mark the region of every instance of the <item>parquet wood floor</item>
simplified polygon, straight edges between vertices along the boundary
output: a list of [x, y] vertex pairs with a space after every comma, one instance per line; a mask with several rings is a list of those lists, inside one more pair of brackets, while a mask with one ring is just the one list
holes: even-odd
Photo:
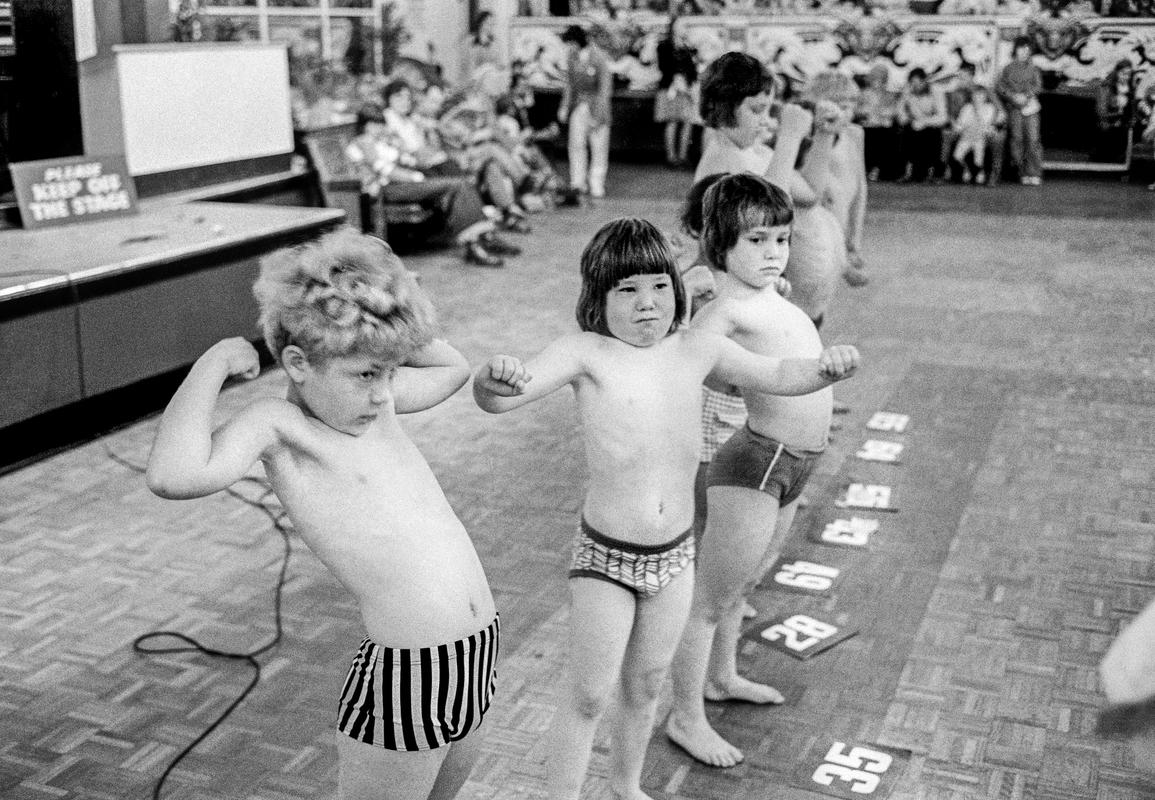
[[[1155, 203], [1140, 188], [1050, 181], [1039, 192], [1008, 186], [987, 194], [999, 214], [977, 214], [981, 190], [964, 187], [880, 187], [869, 215], [866, 253], [874, 280], [866, 289], [840, 289], [824, 338], [860, 345], [867, 367], [837, 392], [852, 407], [807, 492], [812, 504], [789, 533], [786, 552], [842, 571], [834, 588], [823, 594], [787, 593], [768, 580], [755, 592], [754, 634], [773, 619], [800, 613], [858, 629], [857, 635], [806, 661], [791, 658], [752, 637], [742, 640], [742, 669], [772, 680], [789, 698], [785, 707], [713, 707], [716, 726], [749, 753], [747, 763], [726, 772], [699, 766], [658, 734], [650, 747], [644, 787], [664, 800], [813, 800], [830, 795], [809, 777], [835, 740], [895, 754], [885, 788], [897, 800], [1138, 800], [1155, 796], [1155, 779], [1135, 771], [1128, 748], [1092, 734], [1102, 697], [1094, 668], [1118, 628], [1155, 596], [1155, 227]], [[0, 796], [10, 799], [146, 797], [166, 763], [218, 715], [249, 681], [246, 668], [184, 655], [144, 657], [131, 652], [133, 638], [152, 629], [180, 630], [222, 649], [248, 649], [269, 640], [280, 545], [263, 515], [225, 495], [189, 502], [162, 502], [107, 452], [143, 464], [155, 429], [154, 418], [0, 478]], [[541, 797], [543, 735], [554, 711], [566, 624], [564, 565], [585, 479], [570, 397], [560, 395], [509, 416], [485, 416], [465, 390], [437, 409], [405, 419], [475, 541], [501, 607], [504, 637], [498, 701], [489, 722], [484, 755], [461, 796], [470, 800]], [[297, 541], [284, 590], [285, 640], [262, 659], [264, 680], [237, 712], [172, 774], [164, 796], [189, 800], [330, 798], [336, 785], [332, 727], [336, 694], [360, 632], [350, 599]], [[528, 354], [573, 325], [577, 254], [598, 223], [627, 213], [670, 224], [687, 177], [636, 166], [617, 169], [605, 204], [537, 217], [524, 254], [502, 271], [464, 268], [448, 253], [408, 257], [437, 301], [446, 334], [474, 363], [497, 351]], [[892, 485], [898, 512], [871, 514], [880, 525], [866, 551], [825, 546], [806, 538], [847, 513], [834, 504], [851, 482]], [[222, 395], [221, 414], [283, 386], [283, 376], [274, 371]], [[864, 462], [854, 455], [868, 437], [903, 442], [902, 464]], [[912, 424], [902, 436], [867, 432], [865, 422], [878, 409], [908, 413]], [[600, 737], [584, 797], [606, 799], [607, 740]]]

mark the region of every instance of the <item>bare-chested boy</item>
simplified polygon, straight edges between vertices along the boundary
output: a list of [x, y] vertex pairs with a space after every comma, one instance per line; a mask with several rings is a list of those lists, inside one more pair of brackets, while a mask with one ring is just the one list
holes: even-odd
[[456, 350], [435, 338], [432, 306], [388, 247], [380, 240], [343, 230], [301, 247], [277, 252], [263, 260], [255, 288], [267, 345], [290, 377], [287, 397], [258, 399], [217, 427], [212, 416], [221, 385], [231, 377], [254, 378], [259, 372], [258, 353], [245, 339], [227, 339], [213, 346], [197, 361], [164, 412], [148, 466], [148, 485], [159, 496], [174, 499], [201, 497], [224, 489], [243, 477], [259, 460], [301, 538], [358, 601], [367, 636], [357, 649], [340, 698], [338, 718], [339, 798], [451, 799], [464, 782], [479, 751], [479, 727], [493, 695], [499, 624], [487, 580], [472, 543], [426, 462], [399, 425], [396, 415], [431, 408], [456, 392], [469, 378], [469, 366]]
[[[699, 554], [693, 604], [685, 632], [673, 663], [674, 703], [665, 728], [669, 737], [696, 758], [714, 766], [727, 767], [739, 763], [744, 755], [709, 726], [703, 699], [780, 703], [784, 698], [774, 689], [739, 676], [736, 666], [736, 645], [740, 630], [743, 596], [772, 557], [775, 533], [789, 530], [799, 497], [817, 458], [826, 446], [832, 411], [831, 389], [788, 398], [756, 389], [742, 388], [748, 412], [747, 424], [719, 449], [707, 474], [707, 523]], [[692, 328], [725, 335], [752, 352], [777, 358], [812, 358], [824, 352], [816, 328], [805, 312], [779, 295], [774, 285], [789, 260], [793, 208], [787, 193], [757, 176], [742, 174], [724, 177], [705, 194], [703, 239], [708, 256], [717, 269], [717, 297], [695, 317]]]

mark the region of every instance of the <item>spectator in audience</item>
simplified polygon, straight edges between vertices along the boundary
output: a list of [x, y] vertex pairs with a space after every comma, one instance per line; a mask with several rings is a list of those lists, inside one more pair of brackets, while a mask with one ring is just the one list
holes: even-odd
[[702, 124], [698, 114], [699, 94], [698, 72], [693, 49], [686, 45], [676, 31], [677, 16], [672, 16], [666, 36], [657, 46], [657, 64], [661, 77], [654, 104], [654, 120], [664, 125], [664, 142], [667, 165], [681, 166], [686, 165], [695, 126]]
[[[959, 141], [959, 133], [955, 125], [963, 108], [971, 101], [972, 91], [978, 85], [974, 65], [964, 62], [956, 75], [954, 87], [945, 96], [948, 119], [953, 123], [944, 131], [942, 153], [943, 162], [953, 161], [953, 154]], [[987, 151], [983, 158], [987, 165], [986, 174], [986, 186], [996, 186], [1001, 179], [1006, 139], [1006, 113], [1002, 103], [994, 92], [988, 91], [987, 96], [997, 109], [995, 126], [988, 134], [986, 140]], [[951, 166], [948, 162], [948, 179], [955, 177], [961, 178], [961, 172], [956, 176], [951, 175]]]
[[560, 40], [567, 45], [566, 80], [558, 116], [560, 122], [568, 125], [568, 151], [571, 187], [597, 198], [604, 196], [608, 162], [612, 105], [612, 76], [606, 55], [589, 38], [585, 30], [578, 25], [572, 25], [563, 32]]
[[522, 125], [518, 107], [510, 95], [504, 95], [495, 101], [496, 123], [498, 140], [526, 170], [528, 175], [520, 201], [522, 206], [531, 211], [540, 210], [541, 200], [552, 200], [559, 186], [557, 175], [552, 163], [539, 146], [532, 128]]
[[516, 256], [521, 250], [495, 236], [493, 222], [485, 215], [481, 199], [472, 181], [467, 176], [438, 174], [435, 166], [422, 170], [423, 163], [414, 152], [407, 151], [386, 124], [383, 111], [377, 106], [365, 105], [358, 114], [358, 137], [346, 148], [346, 156], [361, 175], [362, 191], [391, 203], [410, 202], [433, 208], [444, 218], [446, 230], [462, 248], [465, 262], [488, 267], [499, 267], [504, 263], [499, 254]]
[[902, 152], [907, 166], [900, 182], [913, 180], [938, 182], [939, 176], [942, 132], [948, 121], [943, 93], [929, 83], [925, 70], [917, 67], [909, 72], [906, 86], [900, 98], [898, 120], [902, 126]]
[[1134, 67], [1128, 59], [1118, 61], [1106, 78], [1095, 83], [1098, 136], [1092, 160], [1107, 162], [1125, 161], [1134, 111]]
[[[970, 183], [973, 177], [976, 183], [982, 184], [986, 182], [987, 151], [996, 137], [997, 127], [1001, 121], [1002, 109], [993, 101], [991, 93], [986, 87], [977, 84], [972, 87], [970, 99], [961, 109], [953, 122], [955, 143], [951, 158], [960, 166], [962, 183]], [[972, 163], [976, 171], [971, 171]]]
[[502, 224], [506, 229], [526, 233], [530, 231], [520, 197], [529, 191], [530, 170], [499, 140], [495, 99], [509, 90], [508, 75], [489, 65], [479, 68], [470, 84], [446, 103], [448, 107], [440, 119], [439, 128], [444, 145], [465, 168], [477, 175], [483, 196], [500, 211]]
[[866, 74], [864, 90], [860, 93], [856, 117], [864, 130], [864, 154], [868, 181], [893, 178], [895, 169], [894, 155], [898, 150], [898, 131], [895, 124], [898, 113], [899, 94], [889, 88], [889, 68], [883, 63], [875, 63]]
[[1021, 184], [1038, 187], [1042, 181], [1042, 149], [1040, 129], [1041, 104], [1038, 96], [1042, 89], [1042, 73], [1031, 61], [1033, 50], [1031, 40], [1025, 36], [1014, 39], [1012, 54], [1014, 59], [1002, 69], [995, 88], [1007, 111], [1011, 158], [1018, 171]]

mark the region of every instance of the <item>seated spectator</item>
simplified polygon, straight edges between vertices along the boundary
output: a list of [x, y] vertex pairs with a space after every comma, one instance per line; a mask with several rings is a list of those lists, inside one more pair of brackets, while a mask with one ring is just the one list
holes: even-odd
[[1133, 84], [1134, 68], [1128, 59], [1119, 60], [1104, 80], [1095, 82], [1096, 106], [1098, 135], [1092, 158], [1093, 161], [1116, 162], [1125, 160], [1128, 137], [1134, 111], [1134, 99]]
[[899, 94], [889, 89], [889, 69], [884, 63], [876, 63], [867, 73], [864, 87], [860, 95], [855, 118], [862, 126], [864, 133], [864, 154], [868, 181], [894, 178], [896, 169], [894, 155], [898, 150], [898, 130], [895, 125], [898, 112]]
[[[954, 86], [945, 96], [948, 120], [952, 123], [943, 132], [942, 160], [947, 163], [946, 178], [961, 180], [962, 171], [953, 169], [953, 154], [959, 141], [959, 133], [954, 124], [965, 106], [971, 101], [972, 91], [978, 85], [974, 64], [962, 63], [956, 76]], [[997, 109], [995, 128], [987, 134], [984, 158], [986, 165], [986, 186], [996, 186], [1001, 179], [1006, 142], [1006, 111], [1001, 101], [993, 91], [988, 91], [987, 96]]]
[[557, 173], [552, 163], [537, 143], [533, 129], [522, 125], [520, 112], [511, 96], [507, 95], [497, 99], [495, 105], [497, 133], [497, 139], [529, 173], [524, 186], [526, 190], [519, 198], [522, 206], [531, 211], [542, 202], [540, 198], [554, 198], [560, 183]]
[[925, 69], [915, 68], [909, 72], [907, 83], [900, 98], [898, 120], [902, 128], [902, 152], [907, 167], [899, 182], [914, 180], [938, 182], [939, 176], [942, 132], [948, 121], [943, 93], [929, 83]]
[[503, 227], [520, 232], [529, 232], [525, 210], [520, 202], [521, 196], [532, 191], [530, 171], [499, 139], [495, 99], [507, 93], [509, 86], [508, 73], [483, 65], [465, 90], [450, 98], [439, 122], [438, 129], [444, 146], [461, 166], [477, 175], [483, 195], [489, 202], [500, 210]]
[[435, 168], [423, 168], [427, 163], [400, 141], [386, 123], [384, 113], [378, 106], [366, 105], [359, 112], [357, 121], [358, 135], [347, 147], [346, 156], [361, 175], [362, 192], [392, 203], [415, 203], [434, 209], [445, 221], [446, 230], [463, 249], [465, 263], [498, 268], [504, 263], [500, 255], [517, 255], [521, 250], [494, 235], [494, 224], [484, 213], [482, 201], [472, 181], [466, 176], [438, 175]]
[[[1002, 121], [1003, 113], [1000, 106], [994, 102], [992, 93], [984, 86], [975, 84], [971, 90], [971, 99], [962, 108], [952, 124], [956, 142], [951, 157], [960, 167], [962, 183], [970, 183], [973, 176], [975, 183], [984, 184], [987, 179], [986, 170], [987, 166], [986, 155], [991, 143], [997, 136], [998, 125]], [[975, 171], [971, 171], [972, 164]]]

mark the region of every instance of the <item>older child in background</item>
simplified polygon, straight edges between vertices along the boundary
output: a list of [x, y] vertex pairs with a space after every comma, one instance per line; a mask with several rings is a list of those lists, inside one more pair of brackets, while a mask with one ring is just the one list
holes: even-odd
[[[748, 680], [737, 673], [736, 650], [743, 609], [743, 598], [775, 554], [774, 542], [789, 530], [801, 492], [818, 457], [826, 446], [833, 407], [830, 389], [797, 397], [780, 397], [755, 388], [741, 386], [749, 416], [745, 426], [719, 449], [707, 477], [707, 520], [698, 562], [692, 610], [673, 664], [674, 698], [665, 733], [695, 758], [711, 766], [728, 767], [740, 763], [744, 754], [714, 731], [706, 716], [704, 700], [739, 700], [755, 703], [782, 703], [782, 695], [772, 687]], [[787, 193], [756, 176], [740, 174], [721, 179], [705, 194], [703, 239], [711, 261], [718, 266], [718, 296], [697, 315], [691, 329], [724, 334], [754, 353], [780, 358], [813, 357], [824, 352], [816, 328], [803, 312], [778, 295], [773, 282], [785, 270], [789, 255], [793, 209]], [[843, 378], [857, 368], [859, 354], [852, 346], [840, 348]]]
[[452, 799], [480, 753], [480, 728], [494, 692], [499, 623], [487, 580], [470, 538], [455, 515], [424, 458], [398, 424], [397, 415], [433, 407], [455, 393], [469, 378], [469, 366], [456, 350], [435, 338], [432, 305], [383, 241], [344, 230], [298, 248], [279, 251], [263, 259], [255, 290], [267, 345], [289, 377], [287, 397], [258, 399], [221, 424], [213, 423], [215, 400], [227, 378], [255, 378], [260, 369], [256, 350], [244, 339], [227, 339], [213, 346], [197, 361], [163, 413], [148, 465], [148, 485], [157, 495], [172, 499], [203, 497], [230, 487], [260, 461], [297, 534], [357, 600], [367, 635], [357, 649], [337, 707], [338, 798]]
[[854, 115], [859, 103], [860, 90], [852, 77], [835, 69], [817, 73], [806, 85], [804, 93], [807, 103], [816, 108], [825, 101], [837, 107], [841, 111], [829, 160], [830, 175], [821, 203], [835, 215], [843, 229], [847, 253], [847, 264], [842, 275], [849, 285], [856, 287], [869, 283], [864, 260], [861, 252], [867, 201], [867, 183], [865, 161], [865, 137], [863, 128], [853, 122]]
[[[838, 219], [819, 202], [830, 178], [829, 159], [842, 112], [824, 100], [815, 116], [797, 105], [784, 105], [777, 120], [771, 114], [775, 92], [774, 79], [761, 62], [745, 53], [729, 52], [714, 60], [703, 76], [701, 111], [705, 124], [715, 129], [696, 170], [695, 181], [713, 173], [754, 173], [789, 192], [797, 208], [793, 246], [786, 276], [792, 284], [791, 300], [820, 326], [838, 279], [848, 265], [844, 233]], [[795, 169], [804, 139], [814, 131], [802, 167]], [[765, 143], [773, 136], [774, 149]]]
[[615, 695], [619, 704], [612, 725], [611, 789], [622, 798], [644, 798], [639, 782], [661, 685], [686, 618], [693, 585], [693, 482], [698, 453], [701, 382], [709, 375], [739, 386], [792, 394], [817, 391], [854, 370], [848, 348], [834, 348], [809, 359], [782, 360], [755, 355], [716, 334], [683, 330], [686, 298], [667, 239], [651, 224], [638, 219], [621, 219], [601, 227], [581, 255], [582, 288], [576, 312], [582, 332], [562, 337], [525, 364], [513, 356], [495, 356], [474, 374], [474, 395], [480, 407], [495, 414], [512, 410], [569, 385], [575, 393], [590, 476], [570, 568], [570, 637], [566, 685], [548, 736], [547, 785], [550, 799], [578, 798], [599, 720]]

